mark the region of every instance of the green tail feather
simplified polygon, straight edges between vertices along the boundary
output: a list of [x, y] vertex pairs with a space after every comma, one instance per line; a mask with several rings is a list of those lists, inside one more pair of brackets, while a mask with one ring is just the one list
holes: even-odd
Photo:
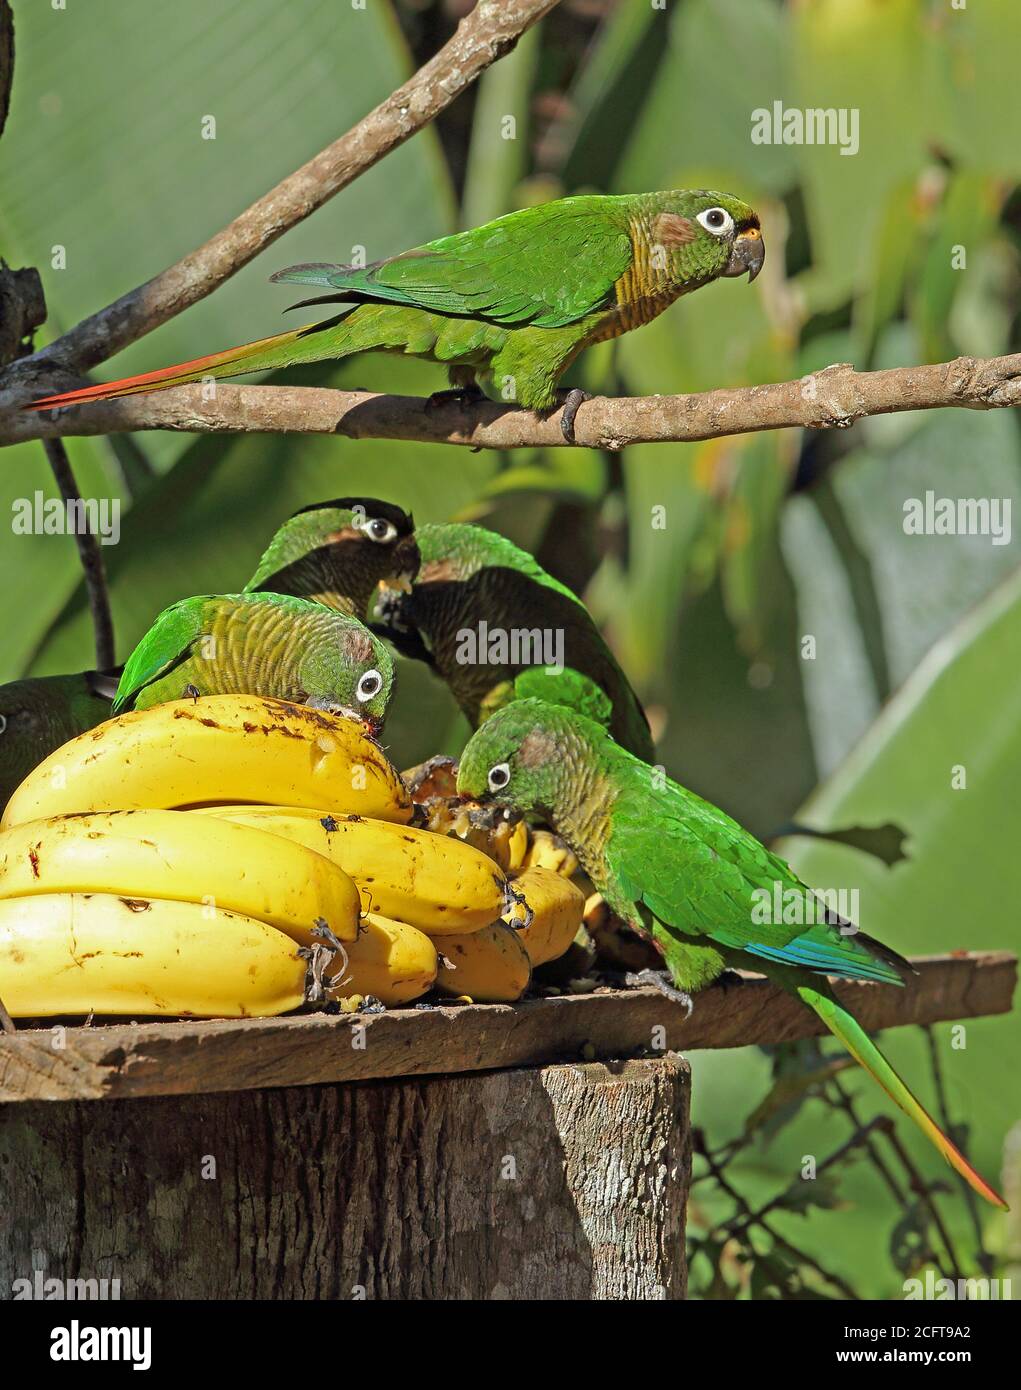
[[873, 1078], [893, 1101], [916, 1125], [950, 1164], [980, 1196], [995, 1206], [1008, 1210], [1007, 1203], [980, 1175], [916, 1099], [855, 1018], [833, 996], [811, 987], [794, 985], [794, 992], [815, 1012], [855, 1059]]

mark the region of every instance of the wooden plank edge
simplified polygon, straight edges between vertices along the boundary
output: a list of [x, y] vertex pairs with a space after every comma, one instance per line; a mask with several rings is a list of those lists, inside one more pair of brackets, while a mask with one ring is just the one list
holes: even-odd
[[[376, 1015], [303, 1015], [272, 1019], [192, 1021], [26, 1030], [0, 1037], [0, 1101], [75, 1100], [206, 1093], [271, 1087], [367, 1081], [407, 1075], [447, 1074], [698, 1049], [777, 1044], [826, 1032], [813, 1013], [760, 976], [749, 976], [699, 993], [692, 1015], [653, 988], [554, 997], [510, 1005], [445, 1006], [429, 1010], [395, 1010]], [[903, 989], [868, 983], [838, 982], [835, 989], [869, 1031], [1007, 1013], [1017, 980], [1017, 957], [1006, 951], [920, 957], [912, 961], [918, 972]]]

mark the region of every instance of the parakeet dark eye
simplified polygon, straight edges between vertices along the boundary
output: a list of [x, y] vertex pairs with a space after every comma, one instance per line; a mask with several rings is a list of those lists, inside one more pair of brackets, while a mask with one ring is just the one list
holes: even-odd
[[396, 526], [391, 522], [381, 518], [374, 518], [367, 521], [364, 529], [370, 539], [378, 543], [387, 543], [395, 539], [397, 532]]
[[356, 698], [363, 703], [369, 701], [379, 694], [383, 687], [383, 677], [377, 670], [372, 669], [362, 674], [356, 689]]
[[724, 209], [719, 207], [713, 207], [697, 214], [697, 221], [707, 230], [716, 236], [726, 236], [734, 229], [734, 221], [730, 214]]
[[488, 775], [488, 784], [490, 791], [496, 792], [506, 787], [511, 779], [510, 769], [508, 763], [502, 763], [491, 768]]

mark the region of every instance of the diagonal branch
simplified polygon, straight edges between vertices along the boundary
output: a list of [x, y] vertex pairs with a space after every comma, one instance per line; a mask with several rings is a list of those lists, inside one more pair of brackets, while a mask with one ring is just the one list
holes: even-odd
[[[75, 527], [75, 535], [83, 570], [94, 630], [97, 668], [101, 671], [111, 670], [115, 663], [115, 645], [113, 625], [101, 546], [96, 536], [84, 524]], [[43, 445], [65, 506], [81, 503], [81, 497], [65, 447], [60, 439], [46, 439]]]
[[278, 184], [204, 244], [155, 277], [89, 317], [9, 373], [11, 380], [23, 379], [26, 372], [38, 381], [42, 369], [59, 364], [85, 372], [206, 296], [297, 223], [301, 221], [446, 109], [486, 68], [513, 48], [520, 35], [555, 6], [559, 0], [481, 0], [462, 21], [448, 43], [404, 84], [340, 138]]
[[[217, 384], [214, 394], [197, 385], [81, 406], [46, 414], [12, 411], [0, 424], [0, 446], [29, 439], [150, 429], [202, 432], [333, 433], [357, 439], [384, 438], [498, 449], [564, 446], [558, 411], [548, 416], [489, 402], [428, 404], [424, 399], [317, 388]], [[836, 364], [800, 380], [690, 395], [592, 399], [579, 407], [575, 429], [578, 446], [616, 451], [634, 443], [692, 441], [780, 428], [845, 428], [867, 416], [935, 408], [993, 409], [1021, 405], [1021, 353], [990, 359], [958, 358], [950, 362], [861, 373], [846, 364]]]

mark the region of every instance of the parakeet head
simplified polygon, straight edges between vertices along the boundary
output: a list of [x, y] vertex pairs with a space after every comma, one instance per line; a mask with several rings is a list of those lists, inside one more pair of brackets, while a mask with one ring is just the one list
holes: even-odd
[[615, 752], [627, 758], [599, 724], [562, 706], [531, 698], [512, 702], [486, 720], [469, 740], [460, 760], [457, 785], [459, 794], [477, 800], [490, 802], [525, 814], [541, 813], [559, 827], [584, 795], [595, 774], [603, 774], [608, 753]]
[[319, 635], [300, 663], [300, 677], [307, 693], [305, 703], [313, 707], [333, 710], [366, 723], [373, 734], [378, 733], [383, 726], [394, 683], [393, 660], [387, 647], [359, 621], [346, 615], [335, 614], [331, 640], [325, 643]]
[[763, 265], [765, 253], [758, 216], [749, 205], [731, 195], [711, 190], [684, 190], [657, 195], [663, 210], [652, 219], [651, 236], [654, 247], [661, 247], [678, 280], [693, 283], [692, 287], [718, 277], [733, 277], [747, 273], [750, 281], [755, 279]]
[[420, 558], [414, 534], [414, 518], [399, 507], [378, 499], [347, 497], [316, 503], [299, 510], [280, 527], [266, 551], [249, 589], [292, 593], [315, 600], [360, 618], [364, 617], [369, 598], [381, 581], [408, 587], [418, 573]]

